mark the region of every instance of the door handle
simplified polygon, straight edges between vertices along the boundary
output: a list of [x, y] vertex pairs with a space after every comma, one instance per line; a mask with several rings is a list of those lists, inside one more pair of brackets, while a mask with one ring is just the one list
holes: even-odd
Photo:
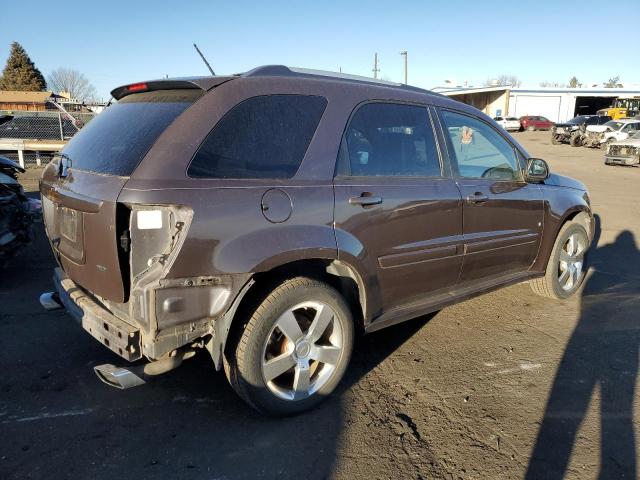
[[349, 204], [354, 205], [359, 205], [363, 207], [368, 206], [380, 204], [382, 203], [382, 197], [374, 195], [369, 192], [363, 192], [360, 196], [354, 197], [349, 197]]
[[477, 203], [475, 204], [487, 202], [489, 198], [487, 195], [482, 194], [482, 192], [476, 192], [472, 195], [467, 196], [467, 201], [471, 203]]

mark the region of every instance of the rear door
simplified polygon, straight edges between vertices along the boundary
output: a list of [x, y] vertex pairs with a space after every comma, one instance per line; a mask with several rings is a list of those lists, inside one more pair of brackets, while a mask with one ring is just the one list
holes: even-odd
[[461, 267], [460, 254], [462, 235], [461, 198], [453, 180], [443, 169], [429, 111], [424, 106], [390, 103], [368, 103], [356, 110], [349, 123], [342, 141], [335, 181], [335, 228], [340, 258], [357, 261], [367, 276], [365, 280], [372, 288], [372, 317], [404, 305], [419, 305], [428, 301], [430, 292], [446, 290], [456, 283]]
[[543, 202], [539, 186], [524, 181], [518, 153], [512, 144], [493, 126], [476, 117], [450, 110], [441, 110], [441, 117], [450, 160], [463, 201], [464, 257], [460, 283], [485, 281], [527, 271], [535, 258], [541, 238], [543, 215]]
[[123, 303], [128, 297], [128, 259], [121, 245], [120, 236], [127, 227], [128, 220], [117, 204], [118, 196], [132, 172], [161, 133], [203, 93], [201, 89], [147, 91], [127, 96], [101, 113], [72, 138], [62, 151], [44, 170], [41, 185], [45, 225], [54, 252], [61, 266], [69, 277], [92, 293], [109, 300]]

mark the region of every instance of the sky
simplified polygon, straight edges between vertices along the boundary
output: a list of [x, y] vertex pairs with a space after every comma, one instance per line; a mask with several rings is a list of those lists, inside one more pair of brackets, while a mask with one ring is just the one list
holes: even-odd
[[45, 76], [58, 67], [74, 68], [86, 75], [106, 101], [114, 86], [157, 78], [209, 74], [192, 45], [195, 41], [218, 74], [239, 73], [260, 65], [278, 64], [372, 76], [374, 52], [379, 56], [379, 78], [400, 82], [404, 78], [401, 51], [408, 50], [408, 80], [411, 85], [427, 88], [444, 85], [447, 78], [457, 84], [481, 85], [489, 78], [504, 74], [517, 75], [524, 85], [534, 87], [545, 80], [567, 83], [574, 74], [582, 82], [603, 82], [615, 76], [628, 83], [640, 84], [640, 64], [637, 46], [626, 46], [615, 19], [633, 31], [640, 23], [638, 0], [615, 0], [615, 12], [607, 12], [607, 2], [597, 1], [418, 1], [272, 1], [216, 0], [205, 1], [67, 0], [63, 2], [0, 0], [0, 66], [4, 68], [11, 41], [19, 41]]

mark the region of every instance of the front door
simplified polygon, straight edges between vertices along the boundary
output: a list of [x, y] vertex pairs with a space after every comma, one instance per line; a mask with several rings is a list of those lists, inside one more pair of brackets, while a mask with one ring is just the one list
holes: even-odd
[[462, 211], [460, 194], [451, 176], [444, 174], [429, 111], [423, 106], [388, 103], [369, 103], [360, 107], [352, 117], [343, 138], [335, 181], [335, 229], [340, 259], [358, 266], [365, 278], [369, 299], [368, 318], [374, 318], [397, 307], [418, 306], [428, 302], [434, 292], [447, 290], [457, 282], [462, 262]]
[[541, 237], [543, 217], [543, 203], [539, 186], [525, 182], [517, 150], [496, 128], [478, 118], [448, 110], [441, 110], [441, 116], [450, 159], [463, 202], [464, 258], [460, 284], [486, 281], [527, 271], [536, 257]]

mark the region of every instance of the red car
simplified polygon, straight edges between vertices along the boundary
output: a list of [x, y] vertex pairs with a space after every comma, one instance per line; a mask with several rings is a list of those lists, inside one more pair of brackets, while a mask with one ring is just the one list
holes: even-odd
[[554, 126], [554, 122], [551, 121], [544, 117], [540, 116], [524, 116], [520, 118], [521, 129], [524, 130], [534, 131], [537, 130], [550, 130]]

